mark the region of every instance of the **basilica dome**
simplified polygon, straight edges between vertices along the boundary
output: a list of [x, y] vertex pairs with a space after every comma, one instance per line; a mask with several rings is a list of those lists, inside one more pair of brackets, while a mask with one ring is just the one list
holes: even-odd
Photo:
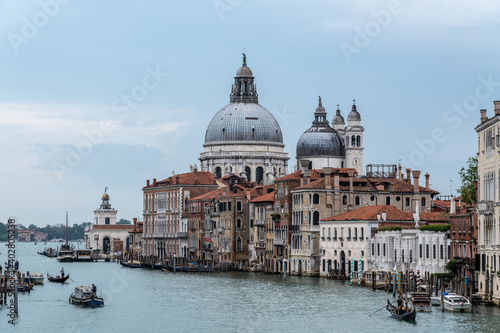
[[296, 152], [297, 159], [323, 156], [332, 157], [345, 157], [345, 150], [344, 141], [337, 131], [331, 127], [326, 119], [326, 112], [324, 108], [321, 104], [321, 97], [315, 113], [315, 119], [311, 127], [302, 134], [297, 143]]
[[205, 144], [227, 142], [260, 142], [283, 143], [282, 133], [278, 123], [272, 114], [258, 103], [250, 103], [236, 102], [229, 104], [216, 113], [207, 128], [205, 138]]

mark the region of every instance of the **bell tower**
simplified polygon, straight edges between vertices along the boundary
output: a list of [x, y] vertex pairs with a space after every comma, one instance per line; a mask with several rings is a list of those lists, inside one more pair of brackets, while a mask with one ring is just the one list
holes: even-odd
[[345, 130], [345, 140], [346, 162], [346, 168], [355, 168], [360, 176], [364, 174], [363, 153], [363, 135], [364, 129], [361, 125], [361, 117], [358, 111], [354, 99], [353, 102], [352, 109], [348, 116], [347, 122], [347, 126]]

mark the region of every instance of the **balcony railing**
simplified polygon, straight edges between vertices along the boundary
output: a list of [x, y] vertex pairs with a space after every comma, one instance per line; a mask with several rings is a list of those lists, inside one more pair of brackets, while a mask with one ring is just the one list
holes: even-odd
[[263, 242], [255, 242], [255, 248], [265, 248], [265, 242], [261, 241]]
[[224, 233], [224, 228], [222, 227], [218, 227], [218, 232], [220, 233]]
[[178, 232], [177, 234], [179, 238], [186, 238], [188, 237], [188, 233], [186, 232]]
[[265, 220], [255, 220], [254, 225], [258, 227], [261, 227], [265, 226]]
[[290, 225], [289, 227], [289, 231], [292, 232], [297, 232], [299, 231], [299, 227], [301, 226], [298, 225]]
[[203, 245], [203, 251], [213, 251], [212, 245], [210, 244], [205, 244], [207, 245]]
[[481, 215], [492, 215], [493, 213], [493, 201], [482, 201], [478, 203], [478, 213]]
[[283, 246], [284, 244], [284, 239], [273, 239], [273, 244], [277, 246]]
[[292, 249], [291, 251], [291, 255], [294, 256], [311, 256], [311, 250], [307, 249]]
[[194, 253], [196, 252], [196, 247], [189, 247], [189, 252]]
[[315, 231], [319, 232], [320, 230], [320, 226], [318, 225], [300, 225], [300, 231]]

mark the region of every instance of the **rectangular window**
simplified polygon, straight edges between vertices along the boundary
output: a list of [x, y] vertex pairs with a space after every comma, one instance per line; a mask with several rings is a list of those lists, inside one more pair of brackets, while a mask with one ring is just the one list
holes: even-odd
[[236, 210], [239, 212], [243, 211], [242, 210], [242, 203], [241, 201], [237, 201], [236, 204], [237, 205]]
[[323, 259], [322, 262], [322, 267], [323, 265], [322, 271], [325, 272], [325, 259]]
[[422, 258], [423, 256], [423, 247], [421, 243], [419, 246], [419, 257]]
[[111, 218], [107, 217], [105, 219], [105, 224], [109, 225], [110, 223], [110, 219]]
[[436, 259], [436, 245], [433, 245], [433, 259]]
[[231, 206], [232, 202], [230, 200], [228, 203], [228, 211], [231, 211]]
[[440, 259], [443, 259], [444, 258], [444, 254], [443, 251], [444, 253], [443, 248], [444, 248], [443, 245], [440, 245]]
[[428, 260], [429, 256], [429, 246], [427, 243], [426, 248], [426, 257]]

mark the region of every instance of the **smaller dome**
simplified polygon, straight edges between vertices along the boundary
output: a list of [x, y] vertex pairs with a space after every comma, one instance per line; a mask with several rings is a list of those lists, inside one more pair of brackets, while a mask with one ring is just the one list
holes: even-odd
[[340, 112], [339, 105], [337, 105], [336, 115], [334, 117], [332, 121], [332, 124], [340, 124], [344, 125], [345, 123], [344, 117], [342, 116]]
[[348, 116], [348, 121], [361, 121], [361, 119], [360, 115], [357, 111], [356, 106], [357, 105], [353, 104], [352, 109]]
[[253, 77], [253, 74], [250, 68], [245, 65], [244, 65], [238, 69], [236, 75], [236, 77]]

